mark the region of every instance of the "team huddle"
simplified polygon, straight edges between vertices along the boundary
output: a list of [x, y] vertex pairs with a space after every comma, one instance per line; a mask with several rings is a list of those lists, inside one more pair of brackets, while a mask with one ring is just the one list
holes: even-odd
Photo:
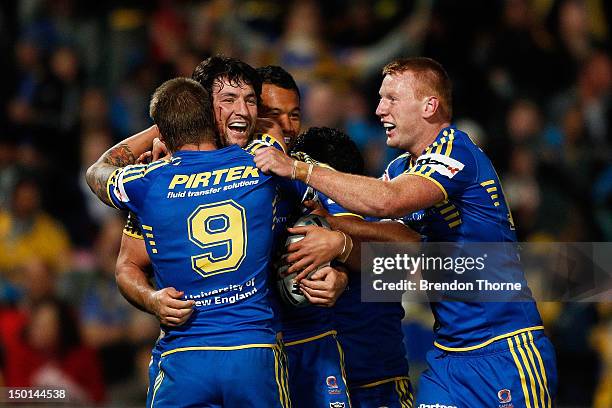
[[[190, 79], [177, 77], [162, 84], [151, 97], [150, 115], [156, 125], [113, 146], [87, 171], [87, 181], [94, 193], [108, 205], [130, 211], [117, 263], [116, 277], [119, 290], [135, 306], [158, 317], [162, 332], [152, 352], [146, 407], [302, 407], [306, 408], [379, 407], [551, 407], [557, 385], [554, 350], [546, 335], [532, 297], [515, 302], [433, 302], [435, 347], [427, 355], [428, 366], [413, 394], [401, 324], [404, 313], [401, 303], [365, 303], [360, 300], [360, 242], [516, 242], [513, 221], [492, 163], [464, 132], [452, 126], [451, 83], [445, 71], [437, 62], [426, 58], [399, 59], [385, 66], [376, 115], [380, 118], [389, 144], [406, 152], [390, 163], [380, 180], [363, 176], [363, 159], [349, 136], [333, 128], [311, 128], [300, 134], [300, 92], [291, 75], [276, 65], [255, 69], [240, 60], [218, 56], [200, 62]], [[290, 228], [299, 217], [310, 211], [323, 220]], [[521, 266], [509, 259], [504, 264], [509, 273], [522, 276]], [[293, 285], [283, 298], [277, 289], [278, 279]], [[305, 307], [287, 300], [287, 294], [307, 300]], [[147, 163], [147, 158], [166, 154], [164, 158]]]

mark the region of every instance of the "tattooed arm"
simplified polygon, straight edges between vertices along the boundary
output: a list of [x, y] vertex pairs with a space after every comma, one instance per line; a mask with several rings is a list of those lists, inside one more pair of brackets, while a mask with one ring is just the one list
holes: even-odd
[[108, 150], [92, 165], [88, 169], [86, 173], [86, 180], [90, 188], [96, 196], [106, 204], [112, 206], [106, 191], [107, 182], [112, 173], [118, 168], [136, 163], [136, 159], [143, 153], [151, 149], [153, 139], [160, 136], [157, 126], [154, 125], [147, 129], [120, 142]]

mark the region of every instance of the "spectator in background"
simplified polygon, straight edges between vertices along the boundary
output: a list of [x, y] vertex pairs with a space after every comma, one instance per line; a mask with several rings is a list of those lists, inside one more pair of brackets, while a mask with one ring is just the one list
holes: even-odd
[[104, 389], [99, 362], [94, 351], [83, 345], [80, 339], [78, 322], [73, 311], [67, 304], [52, 298], [38, 302], [33, 308], [27, 324], [14, 338], [4, 338], [4, 370], [6, 385], [10, 387], [36, 387], [57, 388], [66, 390], [66, 400], [75, 404], [84, 405], [101, 403], [104, 399]]
[[129, 338], [128, 329], [133, 315], [132, 308], [117, 289], [114, 276], [115, 270], [115, 263], [119, 249], [124, 221], [119, 217], [114, 215], [104, 220], [94, 244], [94, 263], [90, 270], [80, 271], [74, 271], [66, 281], [63, 288], [64, 295], [77, 305], [82, 323], [82, 334], [84, 344], [98, 351], [101, 358], [105, 383], [109, 386], [113, 386], [120, 382], [124, 381], [132, 374], [134, 367], [133, 355], [134, 347]]
[[69, 260], [70, 242], [66, 232], [61, 224], [47, 214], [41, 207], [39, 186], [33, 178], [23, 177], [16, 185], [12, 194], [10, 207], [5, 210], [0, 209], [0, 273], [14, 280], [16, 270], [30, 259], [36, 256], [61, 271], [66, 270]]

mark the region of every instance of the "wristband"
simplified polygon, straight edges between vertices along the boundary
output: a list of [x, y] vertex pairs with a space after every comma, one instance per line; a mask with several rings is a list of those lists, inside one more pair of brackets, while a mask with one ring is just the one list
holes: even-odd
[[292, 167], [291, 180], [295, 180], [296, 178], [296, 173], [298, 160], [293, 160]]
[[348, 235], [341, 231], [338, 231], [343, 235], [344, 239], [344, 243], [342, 251], [337, 257], [337, 260], [342, 263], [345, 263], [353, 249], [353, 244], [352, 239]]

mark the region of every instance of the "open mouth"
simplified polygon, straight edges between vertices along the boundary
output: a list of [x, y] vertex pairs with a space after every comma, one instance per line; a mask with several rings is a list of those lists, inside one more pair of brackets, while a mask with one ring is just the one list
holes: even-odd
[[238, 133], [242, 133], [240, 134], [246, 133], [247, 129], [248, 128], [247, 123], [241, 122], [235, 122], [228, 125], [228, 129], [229, 129], [233, 132]]
[[383, 122], [383, 126], [385, 129], [386, 134], [389, 135], [396, 127], [396, 125], [392, 123], [388, 122]]

